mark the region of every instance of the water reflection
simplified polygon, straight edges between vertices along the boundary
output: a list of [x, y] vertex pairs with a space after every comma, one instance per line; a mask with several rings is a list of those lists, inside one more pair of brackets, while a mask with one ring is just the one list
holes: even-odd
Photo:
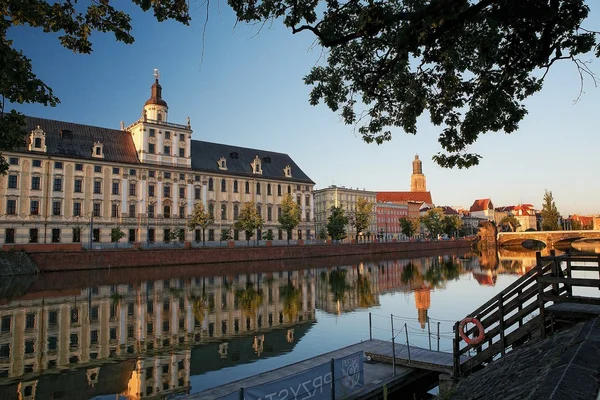
[[[131, 399], [156, 398], [192, 391], [190, 377], [290, 353], [316, 323], [316, 310], [333, 316], [360, 310], [369, 310], [380, 305], [382, 296], [402, 292], [414, 297], [416, 309], [413, 315], [424, 329], [432, 303], [432, 292], [445, 290], [449, 283], [471, 275], [480, 286], [495, 285], [499, 274], [521, 275], [535, 265], [535, 254], [502, 250], [496, 254], [466, 255], [443, 255], [419, 258], [366, 261], [359, 259], [344, 265], [271, 272], [261, 272], [207, 277], [191, 277], [184, 271], [181, 278], [103, 284], [77, 289], [72, 288], [68, 279], [51, 291], [35, 285], [33, 277], [16, 278], [3, 282], [0, 305], [0, 399], [26, 399], [90, 398], [109, 394]], [[112, 273], [106, 280], [120, 279]]]

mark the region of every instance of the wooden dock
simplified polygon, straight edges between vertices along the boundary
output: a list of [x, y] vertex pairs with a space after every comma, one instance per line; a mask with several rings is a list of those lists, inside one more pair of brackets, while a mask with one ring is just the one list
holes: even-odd
[[[392, 364], [395, 357], [395, 364], [407, 367], [429, 371], [452, 374], [454, 361], [453, 354], [439, 351], [434, 351], [414, 346], [409, 346], [398, 344], [395, 345], [395, 356], [390, 342], [385, 342], [385, 344], [373, 350], [365, 351], [365, 355], [369, 357], [373, 360]], [[469, 357], [466, 355], [461, 355], [461, 363], [466, 361]]]
[[[184, 397], [188, 400], [196, 399], [209, 400], [215, 400], [241, 389], [246, 388], [281, 379], [304, 371], [327, 362], [334, 358], [340, 358], [363, 350], [367, 354], [382, 352], [387, 348], [391, 349], [391, 342], [373, 339], [365, 341], [292, 364], [203, 391]], [[384, 383], [389, 390], [396, 390], [414, 382], [432, 371], [421, 371], [413, 368], [400, 366], [396, 368], [396, 375], [393, 374], [393, 368], [391, 364], [379, 362], [364, 361], [364, 387], [353, 393], [347, 398], [356, 400], [363, 399], [370, 399], [381, 394]], [[452, 362], [452, 356], [449, 354], [450, 366]]]

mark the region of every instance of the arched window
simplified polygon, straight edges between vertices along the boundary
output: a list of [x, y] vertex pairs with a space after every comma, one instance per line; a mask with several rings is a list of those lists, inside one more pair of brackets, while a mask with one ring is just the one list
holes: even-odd
[[226, 181], [227, 180], [223, 179], [221, 181], [221, 192], [226, 192], [227, 188], [226, 187]]
[[277, 189], [277, 195], [280, 196], [282, 195], [281, 186], [282, 185], [278, 184]]
[[209, 191], [213, 191], [214, 189], [214, 183], [213, 178], [209, 178], [208, 183], [208, 189]]
[[214, 204], [212, 203], [211, 202], [208, 206], [208, 212], [210, 217], [214, 219]]
[[239, 206], [238, 205], [234, 205], [233, 208], [233, 218], [234, 220], [238, 220], [239, 208]]
[[250, 185], [248, 181], [246, 181], [245, 184], [245, 193], [248, 194], [250, 193]]
[[234, 193], [238, 193], [238, 181], [236, 180], [234, 180], [233, 187], [233, 191]]
[[256, 184], [256, 194], [261, 194], [261, 189], [260, 184], [258, 181]]
[[288, 185], [287, 193], [290, 194], [291, 194], [291, 187], [292, 186]]
[[162, 121], [162, 114], [159, 112], [157, 112], [157, 119], [158, 121]]
[[171, 210], [170, 206], [166, 205], [165, 207], [164, 205], [164, 212], [163, 217], [166, 218], [170, 218], [171, 216]]
[[271, 186], [270, 182], [268, 185], [267, 183], [267, 195], [271, 195], [272, 193]]

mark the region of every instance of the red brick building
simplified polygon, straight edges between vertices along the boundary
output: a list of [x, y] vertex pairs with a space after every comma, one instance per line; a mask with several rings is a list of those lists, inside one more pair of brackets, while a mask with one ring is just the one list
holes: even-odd
[[408, 218], [408, 204], [404, 204], [388, 202], [378, 202], [376, 208], [376, 216], [378, 237], [382, 240], [387, 241], [401, 237], [401, 226], [399, 220], [403, 218]]

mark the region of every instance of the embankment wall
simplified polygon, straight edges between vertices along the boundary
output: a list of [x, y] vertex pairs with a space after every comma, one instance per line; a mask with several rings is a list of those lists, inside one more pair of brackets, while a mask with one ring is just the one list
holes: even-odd
[[108, 250], [44, 252], [28, 252], [29, 256], [41, 272], [105, 269], [162, 266], [208, 264], [215, 263], [232, 263], [254, 261], [261, 261], [295, 259], [306, 259], [318, 257], [337, 257], [353, 255], [372, 255], [419, 251], [430, 251], [460, 249], [470, 249], [470, 242], [461, 240], [451, 241], [377, 243], [355, 244], [339, 244], [307, 245], [237, 248], [200, 248], [176, 249]]

